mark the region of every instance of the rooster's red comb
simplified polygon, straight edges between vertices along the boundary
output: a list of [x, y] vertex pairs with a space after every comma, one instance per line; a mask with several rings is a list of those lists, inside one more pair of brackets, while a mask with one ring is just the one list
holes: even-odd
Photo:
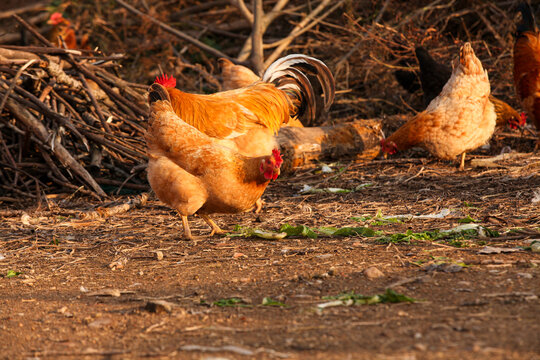
[[157, 83], [162, 85], [167, 88], [172, 88], [176, 87], [176, 80], [171, 74], [170, 78], [167, 74], [163, 74], [161, 77], [159, 76], [155, 79], [154, 83]]
[[283, 161], [282, 157], [279, 150], [277, 149], [273, 149], [272, 152], [272, 154], [275, 160], [275, 166], [279, 168], [282, 165]]
[[62, 22], [63, 19], [64, 21], [63, 15], [59, 12], [54, 12], [50, 17], [48, 21], [48, 23], [53, 25], [57, 25]]

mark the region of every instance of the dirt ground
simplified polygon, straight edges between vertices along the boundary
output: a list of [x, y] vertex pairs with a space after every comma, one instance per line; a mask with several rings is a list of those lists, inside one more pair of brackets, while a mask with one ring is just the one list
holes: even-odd
[[[317, 168], [282, 177], [270, 186], [264, 196], [266, 204], [262, 214], [221, 215], [213, 217], [221, 227], [231, 230], [236, 224], [274, 231], [286, 223], [316, 228], [322, 226], [365, 226], [381, 232], [372, 237], [353, 236], [312, 238], [296, 236], [274, 241], [255, 237], [208, 236], [209, 230], [199, 217], [190, 220], [197, 241], [183, 241], [180, 217], [152, 197], [144, 207], [111, 217], [84, 221], [75, 216], [79, 211], [93, 209], [90, 199], [53, 197], [39, 209], [34, 207], [3, 208], [0, 228], [0, 357], [5, 359], [26, 358], [143, 358], [220, 359], [245, 358], [284, 359], [540, 359], [540, 254], [529, 249], [534, 239], [540, 239], [540, 175], [540, 156], [529, 153], [490, 164], [496, 167], [474, 167], [469, 163], [465, 172], [458, 172], [454, 164], [432, 160], [413, 150], [402, 158], [380, 159], [367, 163], [332, 164], [333, 173], [320, 173]], [[434, 240], [412, 235], [404, 239], [391, 234], [453, 228], [466, 218], [499, 234], [493, 237], [471, 236]], [[418, 301], [353, 305], [326, 298], [349, 292], [366, 295], [383, 294], [387, 288]], [[497, 153], [502, 138], [515, 148], [532, 148], [532, 141], [496, 136], [491, 151]], [[357, 190], [349, 193], [299, 193], [306, 184], [319, 189], [334, 187]], [[441, 218], [417, 217], [395, 218], [405, 214], [418, 215], [449, 214]], [[266, 297], [273, 299], [275, 306], [262, 305]], [[487, 246], [495, 248], [493, 253], [483, 254]], [[490, 157], [476, 153], [474, 160]]]

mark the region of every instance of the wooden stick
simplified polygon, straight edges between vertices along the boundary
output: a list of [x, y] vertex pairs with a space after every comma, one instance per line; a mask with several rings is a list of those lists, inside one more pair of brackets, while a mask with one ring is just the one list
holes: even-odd
[[[270, 12], [264, 15], [262, 20], [263, 26], [262, 30], [263, 34], [264, 34], [271, 23], [282, 14], [283, 7], [285, 7], [289, 0], [278, 0], [278, 1]], [[246, 41], [238, 55], [238, 60], [243, 61], [247, 59], [248, 55], [252, 49], [252, 35]], [[301, 9], [307, 5], [300, 5], [290, 8], [289, 11], [292, 12], [297, 11]], [[266, 45], [263, 45], [263, 49], [267, 47]], [[253, 32], [253, 26], [252, 29]]]
[[[68, 150], [64, 148], [62, 144], [57, 144], [54, 148], [53, 152], [60, 162], [69, 168], [86, 181], [86, 182], [95, 192], [98, 196], [106, 197], [106, 195], [99, 185], [79, 162], [75, 160]], [[43, 142], [47, 142], [49, 138], [50, 133], [42, 123], [31, 114], [28, 110], [12, 99], [8, 99], [7, 104], [8, 109], [12, 112], [14, 116], [22, 122]]]
[[222, 57], [227, 59], [235, 63], [240, 63], [236, 59], [232, 58], [218, 50], [213, 48], [186, 34], [167, 25], [153, 17], [142, 12], [133, 7], [121, 0], [115, 0], [117, 3], [131, 12], [140, 16], [144, 17], [152, 22], [156, 24], [166, 31], [172, 34], [185, 41], [186, 41], [216, 57]]
[[87, 141], [78, 130], [72, 123], [69, 118], [59, 114], [51, 109], [44, 103], [39, 100], [36, 96], [17, 85], [13, 88], [19, 93], [25, 97], [22, 99], [18, 99], [19, 102], [31, 101], [37, 107], [39, 111], [44, 112], [50, 117], [57, 120], [63, 125], [70, 129], [77, 136], [81, 139], [89, 150]]
[[78, 50], [58, 48], [27, 46], [5, 45], [1, 45], [2, 48], [14, 50], [25, 51], [32, 53], [51, 54], [60, 54], [64, 55], [67, 54], [78, 55], [82, 55], [82, 52]]
[[324, 14], [318, 18], [316, 18], [319, 13], [331, 3], [331, 0], [323, 0], [317, 8], [316, 8], [298, 24], [295, 27], [290, 33], [283, 41], [273, 52], [266, 60], [264, 66], [266, 68], [275, 61], [296, 37], [303, 33], [302, 29], [307, 26], [311, 21], [310, 28], [326, 17], [332, 12], [344, 3], [345, 0], [340, 0], [334, 5]]
[[94, 105], [95, 109], [103, 127], [107, 132], [111, 133], [111, 130], [101, 110], [100, 106], [96, 100], [83, 74], [79, 72], [79, 76], [83, 84], [90, 99], [92, 104]]
[[250, 12], [245, 3], [244, 0], [230, 0], [231, 4], [239, 9], [240, 12], [248, 22], [252, 25], [254, 24], [254, 15]]
[[333, 126], [297, 128], [299, 127], [281, 127], [277, 137], [277, 141], [283, 154], [284, 161], [282, 168], [284, 172], [291, 171], [297, 168], [328, 160], [334, 160], [346, 158], [353, 158], [359, 160], [372, 160], [380, 153], [381, 125], [381, 120], [371, 119], [338, 124]]
[[145, 205], [148, 199], [149, 195], [148, 193], [144, 193], [133, 198], [128, 200], [126, 203], [107, 208], [105, 207], [98, 207], [97, 210], [83, 213], [80, 217], [82, 219], [96, 219], [103, 218], [126, 213], [132, 209], [137, 207], [141, 207]]
[[[264, 55], [263, 50], [264, 14], [262, 0], [254, 0], [253, 3], [253, 19], [252, 44], [251, 61], [256, 73], [261, 77], [264, 70]], [[242, 0], [238, 0], [239, 2]]]
[[136, 117], [135, 113], [130, 109], [132, 108], [137, 111], [140, 115], [144, 116], [148, 113], [132, 102], [130, 102], [120, 95], [114, 91], [106, 84], [99, 78], [84, 67], [79, 64], [74, 60], [68, 59], [71, 64], [87, 77], [91, 79], [99, 85], [107, 94], [112, 99], [125, 111], [132, 116]]
[[16, 14], [19, 14], [32, 11], [41, 11], [48, 5], [48, 1], [41, 1], [25, 6], [5, 11], [1, 12], [0, 15], [0, 19], [3, 19], [8, 18]]
[[20, 67], [16, 74], [13, 78], [9, 87], [3, 97], [0, 103], [0, 113], [1, 113], [7, 100], [7, 99], [13, 90], [19, 77], [20, 77], [23, 71], [34, 63], [38, 61], [34, 59], [30, 59], [27, 63]]
[[44, 44], [49, 47], [56, 48], [58, 48], [57, 47], [40, 34], [35, 28], [20, 17], [14, 13], [13, 18], [22, 25], [38, 40]]

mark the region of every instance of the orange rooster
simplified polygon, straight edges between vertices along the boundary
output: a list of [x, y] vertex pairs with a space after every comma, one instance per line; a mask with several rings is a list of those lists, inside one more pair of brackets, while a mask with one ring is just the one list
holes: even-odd
[[436, 157], [443, 159], [452, 159], [461, 154], [460, 170], [464, 168], [465, 153], [475, 149], [487, 142], [494, 132], [496, 121], [496, 115], [493, 104], [489, 101], [490, 87], [487, 71], [484, 70], [480, 61], [475, 55], [470, 43], [465, 43], [460, 50], [459, 64], [455, 67], [451, 76], [439, 95], [432, 101], [424, 111], [415, 116], [388, 138], [381, 140], [382, 152], [392, 154], [416, 146], [423, 147]]
[[246, 87], [262, 79], [257, 75], [250, 69], [241, 65], [237, 65], [225, 58], [221, 58], [217, 60], [221, 70], [222, 84], [223, 90], [231, 90], [239, 88]]
[[279, 176], [282, 160], [278, 149], [273, 149], [269, 156], [247, 157], [235, 150], [221, 145], [219, 141], [205, 134], [183, 121], [176, 113], [171, 104], [171, 99], [166, 89], [158, 84], [152, 84], [149, 90], [150, 114], [146, 138], [149, 159], [148, 170], [149, 183], [159, 199], [180, 213], [186, 238], [192, 239], [187, 217], [196, 213], [212, 228], [211, 235], [223, 232], [207, 215], [214, 213], [235, 213], [249, 210], [261, 196], [271, 180], [275, 180]]
[[[221, 70], [222, 86], [222, 90], [231, 90], [249, 86], [262, 79], [250, 69], [241, 65], [236, 65], [228, 59], [220, 58], [218, 61]], [[295, 117], [290, 119], [286, 124], [282, 126], [303, 127], [302, 121]]]
[[60, 36], [68, 49], [86, 49], [88, 46], [88, 35], [83, 36], [80, 46], [78, 45], [75, 32], [71, 22], [67, 19], [59, 12], [54, 12], [46, 23], [54, 26], [49, 33], [48, 37], [50, 41], [54, 44], [59, 47], [63, 47], [59, 37]]
[[268, 67], [262, 79], [246, 87], [205, 95], [185, 93], [175, 88], [176, 82], [174, 78], [165, 75], [156, 79], [156, 82], [166, 87], [173, 107], [179, 117], [202, 132], [212, 137], [224, 140], [223, 144], [231, 146], [246, 156], [258, 156], [269, 155], [276, 146], [274, 135], [281, 126], [302, 115], [312, 119], [316, 113], [316, 104], [314, 91], [307, 75], [316, 75], [324, 91], [325, 109], [329, 108], [334, 98], [335, 88], [333, 76], [325, 64], [314, 58], [304, 55], [294, 54], [279, 59]]
[[[540, 136], [540, 32], [536, 24], [529, 5], [526, 3], [521, 3], [518, 8], [522, 15], [522, 21], [518, 26], [516, 40], [514, 46], [514, 84], [519, 98], [529, 117], [535, 125]], [[536, 144], [536, 150], [540, 149], [540, 137]]]

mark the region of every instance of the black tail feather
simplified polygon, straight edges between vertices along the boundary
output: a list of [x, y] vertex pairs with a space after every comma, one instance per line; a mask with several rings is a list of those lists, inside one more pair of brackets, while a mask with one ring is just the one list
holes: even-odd
[[312, 122], [317, 115], [317, 101], [314, 90], [310, 78], [316, 77], [324, 95], [324, 108], [327, 112], [333, 102], [335, 95], [335, 84], [333, 76], [327, 66], [319, 60], [305, 55], [297, 54], [292, 54], [277, 60], [269, 66], [263, 76], [263, 81], [270, 82], [276, 85], [276, 87], [286, 92], [291, 98], [294, 110], [292, 116], [305, 116], [308, 123]]

